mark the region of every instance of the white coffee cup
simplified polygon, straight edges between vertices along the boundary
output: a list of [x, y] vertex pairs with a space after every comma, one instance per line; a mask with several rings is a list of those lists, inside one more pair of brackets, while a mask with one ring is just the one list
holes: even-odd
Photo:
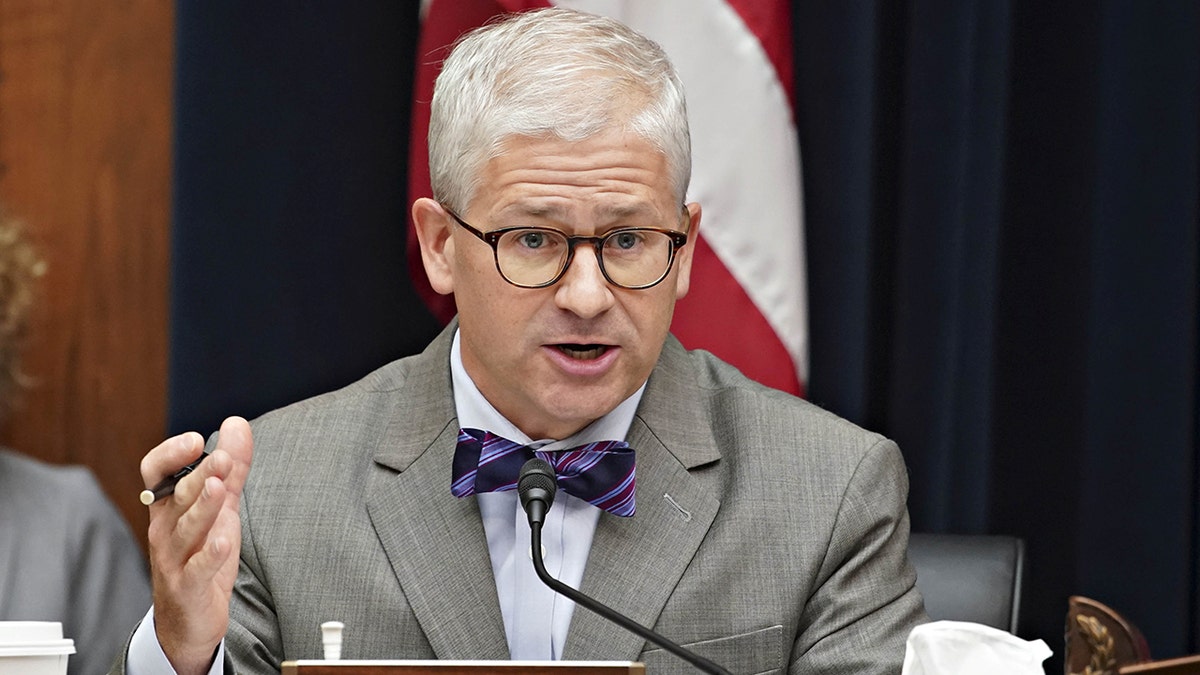
[[0, 621], [0, 675], [66, 675], [68, 656], [75, 653], [73, 639], [63, 639], [61, 622], [10, 621]]

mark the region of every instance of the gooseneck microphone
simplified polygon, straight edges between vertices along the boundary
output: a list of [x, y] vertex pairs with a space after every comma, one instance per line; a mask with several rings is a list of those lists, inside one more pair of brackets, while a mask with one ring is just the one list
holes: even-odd
[[555, 469], [545, 460], [535, 457], [523, 463], [519, 475], [517, 487], [520, 503], [528, 518], [531, 527], [536, 523], [540, 527], [555, 498], [557, 486]]
[[553, 502], [557, 487], [555, 472], [549, 462], [536, 457], [527, 461], [521, 468], [518, 481], [518, 493], [520, 502], [528, 517], [531, 529], [531, 552], [535, 570], [539, 578], [551, 589], [593, 612], [679, 657], [706, 673], [717, 675], [731, 675], [725, 669], [709, 660], [693, 653], [654, 631], [641, 625], [613, 609], [550, 576], [545, 567], [541, 551], [541, 534], [544, 518]]

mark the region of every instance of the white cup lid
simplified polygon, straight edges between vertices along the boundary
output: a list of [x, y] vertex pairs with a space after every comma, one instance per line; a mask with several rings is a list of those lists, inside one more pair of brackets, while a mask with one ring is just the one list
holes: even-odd
[[60, 622], [37, 621], [0, 621], [0, 646], [7, 646], [12, 643], [23, 644], [38, 642], [58, 641], [63, 639], [62, 626]]
[[72, 639], [64, 639], [62, 640], [21, 644], [9, 643], [0, 644], [0, 658], [18, 656], [37, 656], [68, 655], [76, 653]]
[[36, 656], [74, 654], [76, 650], [72, 639], [63, 639], [61, 622], [21, 621], [0, 621], [0, 657], [21, 656]]

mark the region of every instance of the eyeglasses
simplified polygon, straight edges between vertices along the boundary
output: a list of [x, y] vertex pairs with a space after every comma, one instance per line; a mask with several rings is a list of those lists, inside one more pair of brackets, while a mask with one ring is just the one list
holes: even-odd
[[583, 243], [593, 245], [601, 272], [610, 283], [626, 289], [645, 289], [657, 285], [669, 274], [677, 250], [687, 243], [687, 233], [664, 229], [635, 227], [615, 229], [601, 236], [570, 236], [556, 229], [540, 227], [512, 227], [483, 232], [470, 225], [451, 210], [445, 209], [459, 225], [492, 247], [498, 271], [507, 282], [522, 288], [543, 288], [554, 284], [560, 280], [571, 263], [577, 245]]

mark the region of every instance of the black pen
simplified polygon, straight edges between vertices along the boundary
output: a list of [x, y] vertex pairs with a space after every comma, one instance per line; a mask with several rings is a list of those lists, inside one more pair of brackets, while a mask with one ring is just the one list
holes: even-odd
[[196, 460], [164, 479], [152, 489], [144, 489], [138, 497], [142, 504], [149, 506], [161, 499], [173, 494], [176, 486], [179, 481], [194, 471], [209, 454], [206, 450]]

